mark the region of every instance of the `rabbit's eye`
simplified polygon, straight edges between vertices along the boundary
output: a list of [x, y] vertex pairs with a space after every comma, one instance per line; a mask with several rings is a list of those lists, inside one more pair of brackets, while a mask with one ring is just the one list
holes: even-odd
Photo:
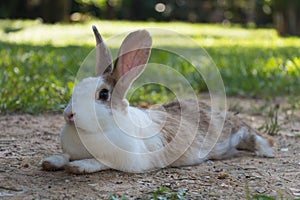
[[109, 98], [109, 91], [106, 89], [101, 89], [103, 90], [99, 91], [98, 97], [98, 101], [99, 100], [107, 101]]

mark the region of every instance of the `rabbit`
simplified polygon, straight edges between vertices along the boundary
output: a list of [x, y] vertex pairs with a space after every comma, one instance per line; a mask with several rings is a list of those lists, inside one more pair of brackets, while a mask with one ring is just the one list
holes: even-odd
[[[152, 38], [147, 30], [140, 30], [132, 32], [125, 38], [121, 46], [114, 66], [111, 53], [95, 26], [92, 27], [96, 40], [96, 62], [95, 77], [85, 78], [75, 87], [70, 101], [63, 113], [66, 123], [61, 132], [61, 144], [63, 153], [45, 158], [41, 162], [42, 169], [48, 171], [65, 169], [71, 173], [80, 174], [92, 173], [108, 169], [115, 169], [127, 172], [145, 172], [149, 170], [154, 170], [166, 167], [175, 167], [196, 165], [209, 160], [229, 159], [246, 151], [262, 157], [275, 157], [276, 152], [273, 139], [262, 135], [245, 123], [234, 114], [220, 112], [212, 109], [210, 105], [197, 99], [177, 99], [163, 105], [156, 109], [143, 109], [130, 106], [126, 94], [135, 79], [142, 73], [146, 66], [151, 52]], [[215, 133], [225, 117], [224, 126], [220, 136]]]

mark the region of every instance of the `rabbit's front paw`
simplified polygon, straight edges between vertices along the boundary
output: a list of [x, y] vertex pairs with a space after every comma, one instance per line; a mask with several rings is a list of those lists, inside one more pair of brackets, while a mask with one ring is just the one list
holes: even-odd
[[57, 155], [51, 156], [46, 158], [41, 161], [41, 165], [43, 169], [44, 170], [49, 171], [53, 171], [63, 169], [66, 164], [68, 164], [69, 160], [69, 156], [64, 154], [60, 154], [62, 155]]
[[106, 169], [108, 169], [109, 168], [105, 166], [98, 162], [97, 160], [93, 159], [84, 159], [82, 160], [78, 160], [70, 162], [66, 167], [66, 170], [70, 172], [70, 173], [77, 174], [84, 174], [97, 172]]

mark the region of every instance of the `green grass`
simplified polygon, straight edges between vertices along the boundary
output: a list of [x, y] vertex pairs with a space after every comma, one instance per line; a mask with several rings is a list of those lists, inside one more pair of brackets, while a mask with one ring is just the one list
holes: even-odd
[[[127, 200], [132, 199], [151, 200], [179, 200], [196, 199], [196, 197], [193, 197], [189, 191], [185, 189], [180, 189], [177, 191], [172, 189], [168, 187], [163, 186], [158, 188], [154, 191], [147, 194], [142, 197], [130, 197], [126, 195], [124, 196], [114, 194], [110, 195], [110, 200]], [[250, 188], [246, 188], [246, 199], [249, 200], [270, 200], [283, 199], [283, 197], [274, 198], [274, 197], [269, 196], [261, 194], [255, 194], [251, 195], [249, 189]], [[296, 199], [294, 200], [298, 200], [300, 199]]]
[[[295, 37], [285, 38], [278, 37], [274, 29], [246, 29], [239, 27], [224, 27], [220, 25], [191, 24], [177, 22], [165, 23], [143, 22], [109, 21], [93, 21], [83, 24], [65, 24], [45, 25], [38, 21], [0, 20], [0, 113], [15, 112], [37, 113], [45, 111], [61, 110], [70, 98], [74, 79], [82, 61], [94, 47], [94, 40], [91, 28], [92, 23], [97, 25], [104, 38], [139, 28], [147, 28], [152, 27], [172, 30], [193, 38], [198, 45], [203, 47], [213, 59], [220, 71], [224, 82], [227, 95], [238, 95], [256, 97], [293, 95], [299, 95], [300, 87], [300, 39]], [[205, 83], [188, 62], [183, 59], [154, 50], [150, 62], [157, 62], [172, 66], [183, 74], [189, 81], [197, 92], [207, 91]], [[164, 101], [168, 98], [161, 98], [160, 92], [168, 94], [168, 90], [157, 87], [146, 87], [135, 92], [131, 98], [132, 103], [136, 104], [140, 101], [152, 104], [158, 101]], [[158, 47], [178, 48], [186, 52], [193, 52], [193, 47], [179, 41], [175, 41], [163, 35], [160, 35], [154, 39]], [[113, 43], [111, 46], [116, 53], [118, 45]]]
[[114, 194], [110, 196], [110, 200], [121, 200], [136, 199], [161, 200], [185, 200], [190, 199], [190, 194], [184, 189], [180, 189], [177, 191], [175, 191], [167, 187], [163, 187], [165, 186], [157, 188], [157, 190], [149, 194], [144, 197], [137, 198], [133, 197], [130, 198], [126, 196], [119, 196]]

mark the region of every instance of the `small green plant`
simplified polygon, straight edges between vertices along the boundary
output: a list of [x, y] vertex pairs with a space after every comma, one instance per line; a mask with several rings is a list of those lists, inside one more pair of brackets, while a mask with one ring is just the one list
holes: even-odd
[[282, 129], [280, 125], [279, 126], [278, 117], [278, 112], [280, 107], [279, 104], [277, 104], [274, 106], [269, 108], [269, 111], [267, 117], [268, 117], [266, 122], [260, 127], [257, 129], [264, 132], [265, 133], [269, 135], [278, 135], [279, 133]]
[[247, 181], [245, 184], [245, 191], [246, 199], [249, 200], [277, 200], [274, 198], [266, 195], [258, 194], [251, 195], [250, 189]]
[[254, 195], [253, 196], [253, 200], [277, 200], [275, 198], [264, 195], [256, 194]]
[[269, 100], [267, 99], [262, 102], [264, 103], [260, 105], [252, 104], [251, 107], [250, 113], [253, 115], [259, 115], [259, 116], [264, 114], [268, 108], [269, 106], [269, 102], [268, 104]]
[[287, 118], [294, 120], [296, 116], [295, 113], [298, 109], [299, 111], [300, 105], [300, 96], [290, 96], [285, 100], [287, 100], [288, 106], [287, 106], [281, 110], [285, 111], [284, 112]]
[[[170, 187], [161, 186], [163, 187], [159, 187], [156, 191], [150, 193], [146, 196], [141, 198], [136, 198], [137, 199], [156, 200], [184, 200], [189, 199], [188, 197], [190, 196], [186, 189], [180, 189], [177, 191], [175, 191], [169, 188]], [[115, 194], [111, 194], [113, 195], [110, 195], [110, 200], [128, 200], [129, 198], [130, 197], [124, 196], [120, 196]], [[135, 197], [133, 197], [134, 198], [135, 200]]]
[[246, 198], [247, 200], [251, 200], [250, 191], [249, 186], [247, 180], [245, 183], [245, 192]]
[[180, 189], [178, 192], [174, 191], [167, 187], [160, 187], [156, 190], [158, 191], [153, 192], [150, 198], [150, 199], [157, 200], [186, 200], [189, 195], [187, 191], [183, 189]]
[[234, 113], [237, 114], [243, 111], [244, 108], [243, 107], [239, 102], [234, 102], [230, 104], [229, 105], [229, 110], [228, 108], [229, 111]]
[[112, 200], [127, 200], [130, 199], [126, 196], [119, 197], [121, 196], [114, 194], [113, 194], [111, 195], [110, 195], [109, 199]]

